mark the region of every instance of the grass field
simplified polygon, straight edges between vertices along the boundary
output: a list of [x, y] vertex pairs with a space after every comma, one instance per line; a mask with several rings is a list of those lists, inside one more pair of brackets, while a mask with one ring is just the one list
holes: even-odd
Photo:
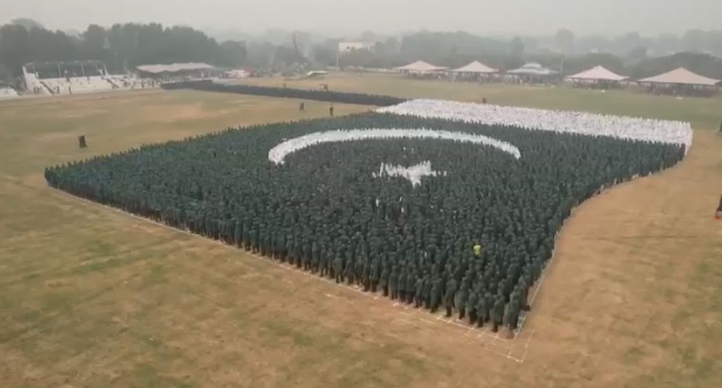
[[[712, 133], [722, 114], [720, 100], [676, 99], [629, 94], [454, 84], [366, 76], [326, 79], [332, 88], [402, 95], [477, 100], [483, 96], [497, 103], [588, 110], [690, 120], [698, 131], [688, 160], [670, 171], [614, 188], [583, 204], [563, 228], [554, 259], [516, 349], [524, 348], [522, 363], [500, 356], [491, 343], [481, 344], [454, 326], [404, 313], [384, 299], [377, 300], [318, 280], [230, 248], [75, 199], [46, 188], [42, 176], [43, 167], [152, 142], [181, 138], [234, 125], [298, 119], [297, 101], [193, 92], [151, 92], [0, 102], [0, 387], [459, 387], [722, 387], [722, 292], [722, 224], [711, 217], [722, 190], [722, 138]], [[304, 117], [326, 115], [326, 104], [310, 103]], [[91, 149], [78, 151], [76, 136], [86, 134]], [[336, 106], [339, 113], [362, 111], [368, 107]], [[317, 81], [288, 85], [313, 87]]]

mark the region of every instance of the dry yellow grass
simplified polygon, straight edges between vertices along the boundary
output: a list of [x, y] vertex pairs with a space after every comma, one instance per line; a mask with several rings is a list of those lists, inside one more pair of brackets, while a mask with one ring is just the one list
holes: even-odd
[[[297, 118], [296, 102], [250, 97], [183, 92], [120, 95], [105, 99], [79, 98], [0, 104], [0, 386], [15, 387], [458, 387], [722, 387], [722, 328], [719, 323], [722, 307], [722, 223], [713, 221], [713, 211], [722, 192], [722, 138], [700, 129], [688, 159], [672, 170], [609, 190], [582, 205], [563, 228], [552, 265], [521, 338], [512, 345], [496, 340], [478, 342], [472, 334], [424, 315], [409, 315], [384, 299], [374, 299], [207, 240], [189, 235], [72, 198], [43, 186], [41, 167], [87, 156], [76, 149], [75, 136], [87, 134], [91, 153], [104, 153], [137, 145], [211, 131], [233, 124]], [[324, 104], [311, 104], [306, 115], [326, 115]], [[504, 350], [524, 360], [522, 364], [499, 355]], [[343, 113], [367, 108], [340, 107]], [[709, 121], [706, 109], [698, 122]]]

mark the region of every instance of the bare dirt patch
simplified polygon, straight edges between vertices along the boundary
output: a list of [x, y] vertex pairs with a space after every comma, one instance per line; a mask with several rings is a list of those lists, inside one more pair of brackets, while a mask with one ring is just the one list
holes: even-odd
[[156, 107], [151, 107], [142, 110], [143, 120], [150, 122], [173, 123], [188, 120], [198, 120], [207, 118], [220, 116], [228, 113], [228, 111], [210, 110], [205, 110], [201, 102], [196, 103], [170, 106], [159, 109]]

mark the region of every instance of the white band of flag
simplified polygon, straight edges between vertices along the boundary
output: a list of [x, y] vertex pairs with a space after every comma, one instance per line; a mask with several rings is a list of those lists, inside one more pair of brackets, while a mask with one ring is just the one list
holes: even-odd
[[419, 99], [408, 101], [398, 105], [377, 109], [377, 112], [428, 118], [444, 119], [490, 125], [515, 126], [531, 130], [538, 130], [594, 136], [601, 136], [657, 143], [678, 144], [685, 145], [687, 152], [691, 146], [693, 135], [690, 123], [686, 122], [606, 115], [593, 113], [550, 110], [436, 100]]

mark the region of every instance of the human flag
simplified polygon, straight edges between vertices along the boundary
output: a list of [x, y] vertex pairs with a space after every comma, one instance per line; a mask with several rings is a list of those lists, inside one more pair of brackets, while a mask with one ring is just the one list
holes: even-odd
[[[615, 184], [668, 169], [683, 159], [693, 141], [689, 123], [431, 100], [414, 100], [372, 112], [344, 117], [265, 125], [151, 146], [46, 170], [46, 179], [53, 186], [77, 195], [239, 246], [325, 276], [362, 285], [367, 290], [381, 290], [393, 297], [414, 300], [434, 311], [447, 290], [464, 290], [463, 295], [479, 300], [479, 309], [502, 306], [526, 306], [526, 292], [540, 276], [553, 251], [554, 238], [575, 205]], [[484, 256], [475, 258], [483, 245]]]

